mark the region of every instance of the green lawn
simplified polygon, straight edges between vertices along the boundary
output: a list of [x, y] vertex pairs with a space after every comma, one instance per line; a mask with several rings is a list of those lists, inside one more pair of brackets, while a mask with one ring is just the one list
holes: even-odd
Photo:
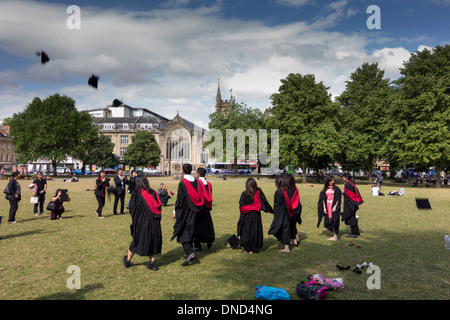
[[[0, 232], [7, 239], [0, 241], [1, 260], [0, 265], [0, 299], [141, 299], [180, 300], [184, 299], [205, 300], [254, 299], [255, 285], [261, 285], [285, 288], [293, 299], [299, 299], [296, 294], [296, 284], [311, 274], [320, 273], [330, 278], [342, 277], [345, 284], [344, 292], [329, 292], [327, 299], [375, 299], [379, 300], [408, 299], [450, 299], [450, 280], [449, 273], [450, 251], [444, 248], [444, 233], [450, 232], [449, 207], [450, 190], [446, 186], [441, 189], [418, 187], [406, 187], [406, 197], [371, 197], [371, 187], [365, 182], [357, 183], [365, 201], [359, 210], [361, 236], [352, 241], [362, 247], [346, 246], [349, 227], [341, 223], [341, 236], [338, 242], [327, 241], [331, 234], [322, 227], [318, 228], [316, 206], [321, 185], [308, 186], [298, 183], [303, 209], [302, 215], [303, 223], [299, 228], [301, 244], [289, 253], [278, 253], [275, 248], [278, 244], [275, 238], [267, 234], [273, 216], [263, 212], [265, 239], [263, 252], [246, 256], [240, 249], [231, 249], [226, 240], [235, 233], [239, 215], [238, 206], [239, 197], [244, 188], [245, 177], [225, 180], [209, 176], [214, 192], [213, 220], [215, 224], [216, 240], [212, 248], [199, 253], [197, 262], [185, 267], [181, 266], [183, 251], [179, 243], [170, 240], [173, 228], [172, 214], [175, 199], [170, 199], [168, 207], [163, 207], [163, 253], [156, 258], [161, 270], [154, 272], [146, 269], [148, 258], [135, 255], [129, 269], [124, 268], [121, 260], [126, 253], [131, 240], [129, 225], [131, 220], [128, 214], [116, 216], [112, 215], [113, 198], [106, 202], [104, 210], [105, 219], [97, 219], [95, 212], [97, 204], [93, 192], [86, 190], [94, 188], [94, 177], [82, 177], [78, 183], [64, 183], [61, 177], [49, 182], [48, 202], [56, 188], [68, 188], [72, 201], [66, 204], [66, 211], [61, 220], [51, 221], [49, 215], [34, 217], [29, 199], [31, 193], [27, 187], [30, 181], [21, 180], [23, 198], [16, 218], [17, 224], [7, 224], [9, 204], [4, 198], [0, 213], [3, 217]], [[381, 269], [381, 289], [368, 289], [366, 282], [371, 275], [367, 273], [357, 274], [351, 270], [364, 261], [371, 262]], [[70, 265], [79, 266], [81, 273], [81, 289], [68, 289], [66, 283], [71, 274], [66, 272]], [[164, 180], [169, 190], [177, 191], [178, 181], [171, 178], [150, 177], [150, 185], [155, 188]], [[273, 204], [274, 180], [262, 177], [258, 183]], [[433, 210], [417, 210], [414, 197], [428, 197]], [[398, 188], [399, 184], [384, 182], [383, 192]], [[336, 263], [353, 266], [349, 271], [338, 271]], [[0, 187], [2, 191], [8, 181], [0, 180]], [[336, 182], [342, 187], [341, 179]]]

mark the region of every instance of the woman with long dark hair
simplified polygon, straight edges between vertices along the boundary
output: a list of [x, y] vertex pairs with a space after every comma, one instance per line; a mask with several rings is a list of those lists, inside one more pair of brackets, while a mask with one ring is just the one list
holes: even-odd
[[237, 236], [240, 237], [240, 244], [244, 249], [244, 253], [257, 253], [261, 250], [263, 243], [263, 227], [261, 217], [261, 210], [267, 212], [273, 212], [272, 208], [268, 202], [262, 190], [258, 187], [256, 182], [253, 178], [248, 178], [245, 185], [246, 190], [242, 192], [239, 203], [240, 215], [237, 225]]
[[98, 203], [98, 207], [96, 211], [97, 217], [103, 219], [101, 218], [105, 218], [102, 215], [102, 210], [105, 204], [105, 198], [107, 189], [110, 185], [109, 180], [110, 182], [110, 178], [106, 178], [106, 175], [104, 169], [100, 170], [98, 174], [98, 178], [96, 180], [96, 187], [94, 193], [96, 197], [96, 199]]
[[274, 214], [273, 221], [269, 230], [269, 234], [273, 235], [281, 242], [282, 246], [278, 248], [280, 252], [290, 252], [289, 246], [291, 242], [290, 240], [293, 239], [293, 244], [298, 247], [298, 232], [296, 226], [297, 223], [301, 224], [301, 212], [302, 208], [299, 195], [298, 189], [295, 184], [295, 179], [293, 175], [289, 174], [282, 177], [281, 182], [276, 183], [277, 189], [274, 196]]
[[161, 253], [162, 243], [161, 218], [161, 208], [162, 204], [156, 191], [151, 188], [146, 176], [141, 175], [136, 177], [136, 184], [134, 192], [131, 194], [130, 205], [130, 213], [132, 220], [130, 227], [132, 237], [132, 241], [128, 250], [128, 254], [123, 257], [124, 268], [129, 268], [132, 257], [136, 254], [143, 256], [149, 256], [150, 263], [146, 268], [156, 271], [159, 269], [155, 260], [155, 255]]
[[333, 232], [333, 236], [327, 239], [333, 241], [337, 241], [338, 239], [340, 220], [341, 206], [341, 201], [342, 193], [339, 187], [335, 186], [335, 180], [333, 176], [326, 176], [323, 189], [321, 191], [319, 196], [318, 207], [318, 221], [317, 226], [318, 228], [323, 218], [324, 220], [324, 227], [330, 231]]

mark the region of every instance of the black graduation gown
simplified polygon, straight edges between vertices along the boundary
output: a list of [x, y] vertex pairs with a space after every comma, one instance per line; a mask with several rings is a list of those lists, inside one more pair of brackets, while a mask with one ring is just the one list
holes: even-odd
[[[139, 192], [136, 191], [131, 194], [130, 205], [130, 213], [132, 220], [130, 227], [132, 237], [132, 241], [129, 248], [130, 251], [141, 256], [146, 256], [155, 255], [161, 253], [162, 243], [161, 218], [161, 214], [157, 214], [151, 211], [144, 198]], [[151, 194], [157, 201], [157, 196], [154, 190]]]
[[[197, 233], [196, 242], [200, 243], [205, 243], [214, 242], [215, 238], [215, 234], [214, 227], [211, 215], [211, 209], [213, 208], [208, 208], [205, 203], [201, 206], [201, 210], [197, 214], [197, 222], [196, 220]], [[205, 187], [208, 193], [210, 184], [206, 184]], [[197, 180], [198, 183], [204, 183], [200, 180]], [[212, 185], [211, 187], [211, 194], [212, 192]]]
[[354, 193], [359, 192], [355, 186], [348, 182], [346, 182], [344, 188], [344, 192], [343, 196], [344, 200], [343, 206], [342, 221], [344, 221], [346, 225], [349, 225], [352, 229], [352, 234], [356, 235], [360, 235], [358, 227], [358, 221], [356, 218], [356, 213], [359, 208], [359, 205], [363, 204], [362, 198], [359, 202], [352, 199], [345, 193], [345, 188]]
[[[293, 217], [289, 217], [289, 212], [287, 207], [285, 198], [282, 189], [278, 189], [275, 193], [274, 198], [274, 209], [273, 211], [274, 215], [272, 223], [270, 228], [268, 234], [273, 235], [278, 239], [282, 244], [287, 245], [290, 243], [290, 239], [295, 239], [297, 232], [296, 223], [302, 224], [301, 215], [302, 208], [300, 200], [297, 208], [293, 212]], [[291, 200], [296, 190], [296, 186], [286, 189], [287, 195]]]
[[[199, 207], [194, 204], [191, 200], [188, 194], [185, 183], [184, 179], [179, 183], [177, 195], [177, 199], [175, 205], [175, 214], [176, 220], [174, 226], [174, 231], [172, 236], [171, 241], [176, 237], [179, 244], [188, 243], [196, 241], [197, 235], [196, 221], [198, 212], [201, 210], [201, 206]], [[192, 182], [186, 182], [191, 184], [195, 191], [197, 189], [197, 185], [198, 181], [196, 179]]]
[[[237, 225], [237, 236], [240, 237], [240, 244], [244, 249], [245, 251], [257, 253], [259, 252], [263, 245], [263, 229], [260, 211], [251, 211], [247, 213], [241, 213]], [[273, 209], [268, 202], [264, 194], [261, 189], [258, 189], [260, 193], [261, 210], [267, 212], [273, 212]], [[253, 204], [254, 200], [248, 197], [245, 191], [241, 195], [239, 203], [240, 207]]]
[[[328, 216], [324, 211], [324, 209], [327, 210], [327, 197], [323, 190], [320, 193], [318, 202], [317, 206], [318, 210], [318, 220], [317, 227], [319, 227], [323, 218], [324, 220], [324, 227], [329, 230], [339, 235], [340, 217], [341, 213], [342, 193], [339, 187], [335, 186], [334, 189], [334, 196], [332, 205], [332, 209], [337, 203], [336, 211], [332, 213], [332, 219], [330, 220]], [[325, 208], [323, 207], [325, 203]]]

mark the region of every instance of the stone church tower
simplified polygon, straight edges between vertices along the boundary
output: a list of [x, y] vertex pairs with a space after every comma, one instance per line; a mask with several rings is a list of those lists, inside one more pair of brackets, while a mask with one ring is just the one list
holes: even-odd
[[218, 83], [218, 87], [216, 97], [216, 107], [215, 105], [216, 112], [224, 114], [229, 108], [231, 106], [235, 103], [235, 99], [232, 94], [230, 100], [222, 100], [220, 88], [220, 83]]

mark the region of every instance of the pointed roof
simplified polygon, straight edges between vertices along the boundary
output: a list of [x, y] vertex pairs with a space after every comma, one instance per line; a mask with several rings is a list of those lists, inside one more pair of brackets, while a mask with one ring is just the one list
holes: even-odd
[[220, 89], [220, 82], [218, 82], [218, 87], [216, 97], [216, 103], [218, 104], [222, 101]]

